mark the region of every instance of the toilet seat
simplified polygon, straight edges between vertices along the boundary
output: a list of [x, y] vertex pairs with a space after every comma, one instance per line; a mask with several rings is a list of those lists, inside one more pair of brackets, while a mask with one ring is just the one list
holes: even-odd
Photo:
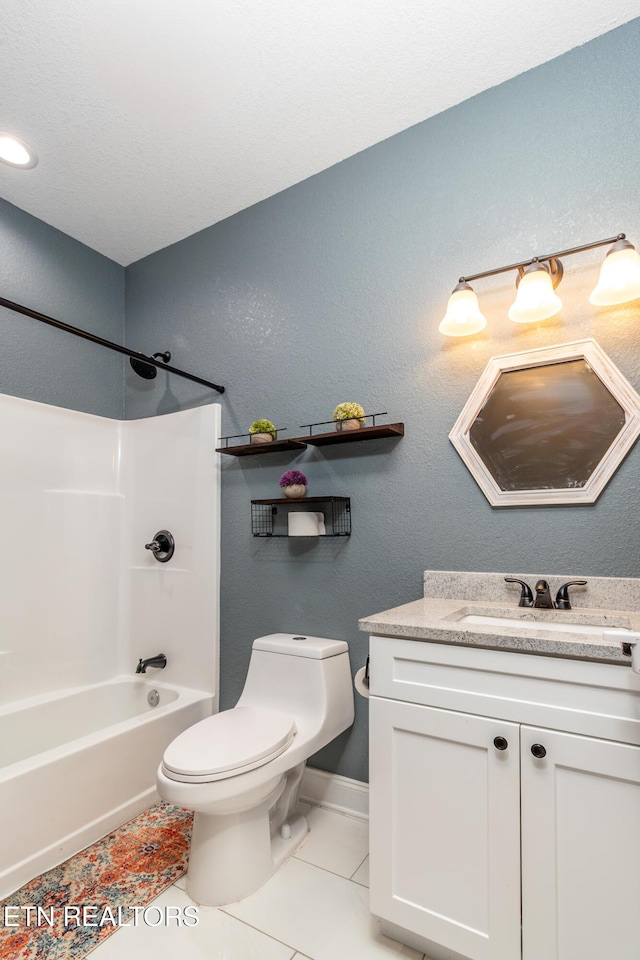
[[193, 725], [177, 737], [166, 750], [162, 762], [162, 770], [169, 779], [185, 782], [209, 782], [239, 775], [269, 762], [287, 749], [296, 735], [296, 727], [293, 718], [285, 714], [263, 708], [237, 707], [212, 716]]

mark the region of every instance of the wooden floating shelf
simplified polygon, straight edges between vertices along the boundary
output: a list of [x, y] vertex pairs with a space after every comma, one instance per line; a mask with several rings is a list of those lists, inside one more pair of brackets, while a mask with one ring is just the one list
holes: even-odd
[[388, 424], [371, 426], [353, 430], [327, 432], [305, 437], [295, 438], [309, 445], [318, 446], [377, 439], [404, 435], [404, 424], [400, 423]]
[[306, 442], [296, 439], [285, 439], [259, 444], [247, 444], [216, 448], [216, 452], [238, 457], [253, 455], [279, 452], [291, 450], [301, 450], [306, 448]]
[[305, 449], [307, 445], [318, 446], [404, 436], [404, 423], [395, 423], [363, 427], [355, 430], [339, 431], [334, 431], [308, 436], [280, 440], [259, 444], [246, 444], [216, 448], [216, 452], [238, 457], [287, 451], [299, 451]]

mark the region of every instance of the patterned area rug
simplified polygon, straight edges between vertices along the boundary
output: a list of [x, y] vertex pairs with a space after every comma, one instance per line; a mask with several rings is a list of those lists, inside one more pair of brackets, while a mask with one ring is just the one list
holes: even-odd
[[[192, 813], [181, 808], [162, 803], [148, 810], [65, 862], [31, 881], [0, 903], [0, 957], [4, 960], [80, 960], [121, 926], [148, 923], [158, 925], [159, 908], [144, 908], [186, 871], [192, 824]], [[155, 916], [146, 918], [152, 910]]]

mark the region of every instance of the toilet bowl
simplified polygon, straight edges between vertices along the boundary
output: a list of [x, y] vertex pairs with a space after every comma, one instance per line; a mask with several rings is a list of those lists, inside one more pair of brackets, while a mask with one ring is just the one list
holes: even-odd
[[343, 641], [286, 634], [275, 634], [255, 639], [244, 688], [236, 707], [203, 720], [187, 729], [168, 746], [157, 774], [157, 790], [162, 799], [195, 811], [187, 877], [187, 891], [198, 904], [219, 905], [242, 899], [262, 885], [300, 844], [309, 830], [305, 818], [296, 812], [298, 790], [307, 759], [354, 723], [353, 691], [347, 644]]

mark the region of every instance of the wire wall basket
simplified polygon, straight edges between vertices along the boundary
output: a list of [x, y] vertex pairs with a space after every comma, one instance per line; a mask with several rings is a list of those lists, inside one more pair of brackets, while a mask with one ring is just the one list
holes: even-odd
[[[307, 497], [299, 499], [272, 499], [251, 501], [251, 532], [254, 537], [290, 537], [288, 518], [293, 513], [313, 513], [324, 517], [323, 524], [318, 524], [319, 533], [297, 535], [319, 539], [326, 537], [346, 537], [351, 535], [351, 506], [349, 497]], [[322, 510], [310, 510], [309, 504], [322, 505]]]

